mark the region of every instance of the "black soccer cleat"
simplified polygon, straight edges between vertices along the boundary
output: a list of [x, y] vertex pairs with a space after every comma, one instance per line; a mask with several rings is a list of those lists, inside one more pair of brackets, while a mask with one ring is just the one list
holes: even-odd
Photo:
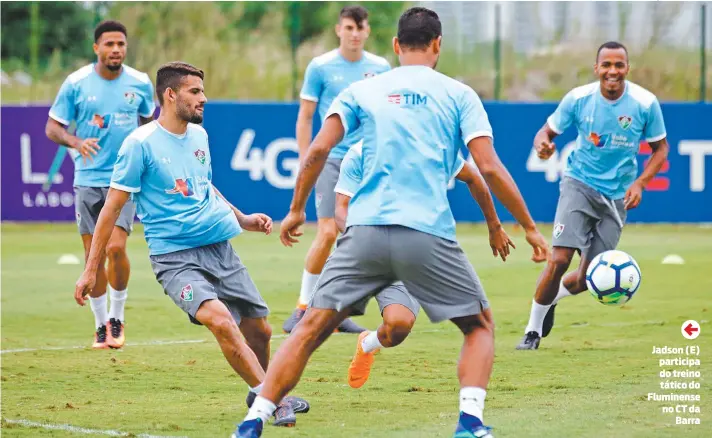
[[542, 329], [542, 338], [547, 337], [551, 331], [554, 325], [555, 313], [556, 304], [553, 304], [548, 310], [544, 319]]
[[346, 319], [337, 327], [337, 331], [341, 333], [348, 333], [359, 334], [367, 330], [354, 323], [350, 318]]
[[[301, 414], [309, 412], [310, 406], [308, 402], [304, 399], [299, 397], [293, 396], [287, 396], [284, 398], [284, 402], [288, 403], [291, 407], [294, 413]], [[254, 402], [257, 396], [254, 392], [250, 391], [246, 398], [246, 403], [249, 409]]]
[[287, 427], [291, 427], [295, 426], [296, 422], [296, 416], [291, 404], [286, 401], [282, 401], [278, 406], [274, 413], [274, 420], [273, 425], [276, 426]]
[[283, 324], [283, 328], [284, 332], [288, 334], [292, 332], [294, 328], [297, 324], [303, 317], [306, 310], [300, 308], [296, 308], [287, 320]]
[[534, 350], [538, 349], [540, 342], [541, 338], [538, 333], [534, 331], [529, 331], [524, 337], [520, 343], [516, 348], [518, 350]]

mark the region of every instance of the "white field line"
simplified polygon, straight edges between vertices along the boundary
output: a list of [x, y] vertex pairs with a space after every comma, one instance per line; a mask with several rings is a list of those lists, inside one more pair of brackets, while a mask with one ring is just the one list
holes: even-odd
[[124, 432], [113, 430], [104, 430], [84, 428], [67, 424], [54, 424], [32, 421], [24, 419], [3, 419], [7, 424], [16, 425], [33, 428], [40, 428], [50, 430], [61, 430], [80, 434], [95, 435], [101, 435], [121, 437], [134, 436], [140, 438], [186, 438], [188, 437], [165, 436], [148, 434], [144, 433], [138, 434], [131, 434]]

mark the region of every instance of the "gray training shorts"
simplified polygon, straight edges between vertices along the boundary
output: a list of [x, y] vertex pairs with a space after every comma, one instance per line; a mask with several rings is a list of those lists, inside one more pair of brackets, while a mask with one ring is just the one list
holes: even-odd
[[238, 325], [242, 318], [259, 318], [268, 316], [270, 311], [244, 266], [228, 240], [217, 243], [160, 255], [151, 255], [150, 260], [154, 274], [168, 296], [184, 311], [189, 315], [191, 322], [200, 325], [195, 316], [202, 303], [207, 300], [218, 299], [226, 305]]
[[579, 249], [581, 256], [590, 260], [597, 255], [605, 251], [615, 249], [618, 243], [626, 220], [627, 214], [624, 204], [624, 199], [612, 200], [582, 182], [569, 177], [564, 177], [560, 183], [560, 195], [557, 208], [553, 233], [553, 246], [565, 247]]
[[408, 292], [421, 306], [433, 323], [454, 318], [479, 314], [489, 306], [484, 290], [477, 275], [463, 251], [456, 242], [397, 225], [373, 226], [356, 226], [349, 227], [339, 239], [337, 247], [328, 260], [315, 288], [310, 307], [341, 311], [348, 308], [363, 311], [366, 301], [399, 280], [403, 282]]
[[317, 180], [315, 187], [315, 203], [318, 219], [327, 218], [334, 218], [335, 214], [335, 201], [336, 195], [334, 191], [340, 174], [341, 159], [328, 159], [325, 164], [323, 169]]
[[[106, 200], [109, 188], [107, 187], [98, 187], [74, 186], [75, 198], [75, 211], [77, 224], [81, 235], [90, 234], [93, 236], [100, 212]], [[130, 235], [133, 229], [134, 218], [136, 210], [135, 205], [130, 198], [122, 209], [116, 222], [116, 226], [121, 227]]]
[[[408, 293], [403, 283], [399, 281], [388, 286], [374, 296], [378, 304], [381, 315], [383, 315], [384, 309], [388, 306], [394, 304], [398, 304], [406, 307], [416, 318], [420, 310], [420, 305], [417, 300]], [[364, 315], [370, 296], [352, 306], [351, 316], [357, 316]]]

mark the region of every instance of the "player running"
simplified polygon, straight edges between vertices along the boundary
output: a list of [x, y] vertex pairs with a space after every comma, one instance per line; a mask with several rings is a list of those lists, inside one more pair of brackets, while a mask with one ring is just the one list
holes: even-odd
[[[153, 87], [148, 75], [123, 64], [127, 48], [127, 32], [124, 25], [115, 21], [104, 21], [97, 26], [94, 32], [95, 42], [93, 46], [98, 62], [83, 67], [70, 75], [64, 82], [50, 110], [46, 128], [46, 136], [55, 143], [76, 150], [74, 183], [76, 219], [84, 248], [86, 262], [99, 213], [106, 200], [113, 168], [122, 142], [137, 127], [152, 120], [155, 108]], [[126, 251], [127, 238], [131, 232], [135, 213], [134, 204], [129, 200], [119, 216], [98, 266], [96, 287], [90, 293], [90, 306], [95, 318], [95, 333], [92, 347], [96, 349], [120, 348], [125, 344], [124, 322], [124, 310], [130, 273], [130, 265]], [[107, 314], [107, 281], [112, 307]], [[67, 128], [74, 121], [76, 125], [75, 135], [68, 133]], [[108, 259], [108, 268], [103, 267]]]
[[[534, 145], [540, 159], [549, 159], [556, 148], [552, 140], [571, 126], [575, 126], [578, 133], [575, 150], [570, 154], [560, 186], [560, 194], [555, 218], [552, 255], [538, 281], [525, 336], [516, 349], [538, 349], [542, 337], [546, 337], [553, 327], [555, 307], [560, 299], [587, 290], [585, 275], [591, 260], [599, 253], [617, 248], [628, 210], [639, 206], [645, 186], [659, 171], [665, 162], [669, 150], [663, 116], [656, 96], [640, 86], [625, 79], [630, 68], [626, 47], [617, 42], [607, 42], [598, 49], [594, 71], [600, 80], [574, 89], [563, 98], [556, 110], [535, 136]], [[636, 157], [641, 139], [647, 141], [654, 152], [638, 179]], [[580, 253], [581, 259], [577, 270], [564, 275], [569, 267], [575, 252]]]
[[527, 241], [534, 247], [534, 260], [544, 261], [548, 254], [547, 243], [536, 227], [514, 182], [494, 151], [491, 126], [478, 95], [469, 87], [434, 70], [440, 54], [442, 29], [437, 13], [415, 6], [401, 16], [393, 46], [402, 66], [370, 79], [352, 84], [335, 100], [320, 131], [302, 162], [290, 211], [281, 226], [281, 240], [287, 247], [296, 242], [305, 219], [304, 207], [310, 191], [325, 165], [329, 152], [345, 136], [361, 126], [364, 133], [363, 145], [364, 177], [350, 204], [346, 229], [317, 283], [309, 308], [301, 322], [281, 346], [268, 370], [263, 389], [234, 436], [242, 438], [260, 437], [264, 423], [281, 399], [297, 384], [310, 356], [352, 310], [362, 308], [365, 301], [396, 281], [402, 281], [411, 295], [418, 301], [432, 322], [451, 320], [464, 334], [464, 344], [458, 367], [460, 386], [460, 413], [456, 437], [490, 437], [490, 429], [482, 424], [485, 395], [494, 357], [493, 321], [490, 306], [478, 277], [455, 238], [455, 223], [447, 197], [447, 186], [455, 167], [460, 141], [466, 144], [476, 164], [492, 190], [525, 229]]
[[[353, 388], [359, 388], [365, 384], [369, 377], [376, 353], [382, 348], [394, 347], [402, 343], [410, 333], [420, 309], [420, 305], [407, 291], [401, 281], [389, 285], [375, 296], [384, 322], [373, 332], [365, 331], [359, 335], [356, 351], [348, 370], [348, 383]], [[490, 246], [495, 257], [500, 256], [504, 262], [509, 254], [509, 246], [515, 247], [501, 225], [486, 183], [475, 167], [458, 155], [454, 173], [456, 179], [465, 182], [481, 209], [488, 226]], [[335, 220], [340, 232], [344, 233], [349, 202], [360, 186], [364, 174], [362, 144], [357, 144], [351, 148], [344, 158], [335, 190], [336, 194], [336, 203]]]
[[[318, 110], [319, 119], [323, 121], [329, 107], [336, 96], [351, 83], [379, 74], [390, 69], [388, 61], [364, 50], [364, 46], [370, 32], [367, 10], [360, 6], [347, 6], [340, 11], [336, 32], [340, 42], [339, 48], [317, 57], [312, 60], [306, 69], [304, 83], [300, 95], [300, 105], [296, 130], [300, 161], [303, 161], [312, 138], [312, 124], [314, 113]], [[334, 187], [338, 178], [341, 162], [348, 149], [354, 144], [360, 141], [363, 135], [362, 130], [356, 130], [344, 138], [331, 152], [316, 185], [317, 233], [307, 254], [298, 303], [293, 313], [283, 324], [283, 330], [289, 334], [302, 317], [311, 297], [312, 291], [336, 240], [338, 231], [334, 221], [335, 199]], [[365, 330], [347, 318], [337, 329], [342, 332], [359, 333]]]
[[[166, 294], [188, 315], [191, 322], [205, 326], [213, 333], [227, 361], [251, 388], [247, 401], [249, 406], [259, 391], [269, 362], [271, 329], [266, 320], [270, 311], [229, 241], [244, 230], [271, 233], [273, 220], [263, 214], [245, 215], [227, 201], [212, 184], [211, 158], [207, 134], [201, 126], [206, 99], [203, 87], [204, 72], [186, 63], [172, 62], [159, 68], [156, 79], [157, 95], [162, 108], [158, 120], [143, 126], [129, 135], [120, 149], [107, 198], [99, 216], [86, 267], [76, 285], [75, 300], [84, 306], [84, 296], [95, 288], [102, 256], [109, 240], [115, 223], [132, 195], [136, 203], [139, 217], [144, 225], [153, 271]], [[293, 411], [306, 412], [310, 408], [304, 400], [289, 396], [275, 412], [275, 425], [290, 426], [297, 422]]]

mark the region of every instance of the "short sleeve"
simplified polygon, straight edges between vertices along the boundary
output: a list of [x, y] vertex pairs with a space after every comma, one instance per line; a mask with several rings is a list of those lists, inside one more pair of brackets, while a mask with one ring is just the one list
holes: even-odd
[[360, 125], [360, 121], [358, 115], [359, 106], [353, 94], [351, 87], [348, 87], [342, 91], [332, 103], [324, 119], [325, 120], [330, 116], [335, 114], [339, 116], [344, 128], [344, 136], [358, 129]]
[[149, 118], [153, 116], [155, 111], [156, 107], [154, 99], [154, 88], [150, 80], [142, 87], [142, 96], [141, 102], [139, 106], [139, 115], [144, 118]]
[[645, 141], [649, 142], [654, 142], [659, 141], [666, 137], [666, 130], [660, 104], [656, 98], [649, 109], [647, 118], [643, 134]]
[[462, 170], [465, 165], [466, 161], [465, 160], [459, 152], [458, 152], [450, 177], [451, 180], [457, 177], [457, 176]]
[[349, 197], [353, 197], [359, 187], [363, 177], [363, 173], [361, 156], [356, 149], [361, 147], [359, 143], [348, 151], [343, 160], [341, 166], [338, 180], [336, 185], [334, 191]]
[[123, 143], [119, 151], [117, 160], [115, 164], [111, 181], [110, 186], [115, 189], [131, 193], [141, 192], [141, 179], [145, 168], [143, 148], [141, 142], [129, 136]]
[[307, 67], [304, 78], [304, 82], [300, 94], [300, 98], [314, 102], [318, 102], [323, 90], [323, 79], [321, 69], [313, 60]]
[[461, 134], [461, 138], [466, 146], [472, 139], [480, 137], [493, 137], [492, 130], [487, 114], [479, 97], [475, 91], [468, 87], [466, 92], [462, 96], [459, 105], [459, 111]]
[[558, 134], [562, 134], [573, 122], [575, 114], [575, 99], [572, 92], [569, 92], [561, 101], [555, 111], [547, 120], [547, 124], [551, 130]]
[[75, 86], [69, 79], [66, 79], [60, 89], [49, 112], [50, 117], [63, 125], [68, 126], [74, 120], [76, 116], [75, 99], [76, 95]]

